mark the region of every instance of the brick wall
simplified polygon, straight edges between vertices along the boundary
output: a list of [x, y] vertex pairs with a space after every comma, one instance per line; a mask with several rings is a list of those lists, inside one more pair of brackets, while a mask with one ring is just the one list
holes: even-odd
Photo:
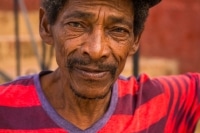
[[[3, 11], [13, 10], [14, 2], [14, 0], [1, 0], [0, 5], [0, 11], [4, 10]], [[39, 8], [40, 0], [23, 0], [28, 10], [37, 10]]]
[[181, 73], [191, 71], [196, 71], [200, 72], [200, 16], [200, 0], [163, 0], [163, 2], [155, 8], [152, 8], [149, 16], [150, 16], [146, 24], [145, 32], [143, 34], [141, 42], [141, 55], [148, 57], [162, 57], [172, 59], [176, 59], [179, 63], [179, 68]]

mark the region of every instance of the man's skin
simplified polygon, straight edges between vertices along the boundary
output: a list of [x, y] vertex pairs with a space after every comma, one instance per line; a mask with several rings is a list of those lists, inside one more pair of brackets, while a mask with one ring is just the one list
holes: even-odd
[[56, 21], [53, 25], [50, 25], [47, 18], [45, 10], [41, 7], [40, 12], [40, 34], [42, 38], [46, 43], [54, 46], [56, 53], [56, 60], [58, 65], [58, 69], [51, 73], [41, 77], [41, 84], [44, 92], [49, 102], [58, 113], [62, 117], [81, 129], [86, 129], [91, 126], [104, 115], [109, 105], [110, 99], [112, 93], [111, 89], [113, 84], [116, 80], [123, 69], [128, 56], [133, 54], [137, 51], [140, 35], [134, 35], [133, 30], [133, 22], [134, 20], [133, 7], [130, 0], [69, 0], [59, 14]]

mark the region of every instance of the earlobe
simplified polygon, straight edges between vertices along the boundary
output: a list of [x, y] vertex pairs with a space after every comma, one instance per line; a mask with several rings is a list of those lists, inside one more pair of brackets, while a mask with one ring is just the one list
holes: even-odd
[[48, 21], [46, 13], [44, 9], [42, 8], [40, 8], [39, 17], [39, 32], [41, 37], [44, 42], [48, 44], [53, 45], [53, 39], [51, 30], [50, 25]]

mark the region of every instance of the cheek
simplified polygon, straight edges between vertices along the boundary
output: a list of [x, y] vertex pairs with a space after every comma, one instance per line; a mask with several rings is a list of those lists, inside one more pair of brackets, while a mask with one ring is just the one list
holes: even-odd
[[126, 42], [116, 43], [113, 45], [112, 46], [113, 55], [118, 64], [118, 67], [117, 74], [120, 74], [122, 71], [125, 65], [127, 59], [129, 55], [129, 53], [132, 47], [132, 41], [124, 41]]
[[60, 31], [55, 33], [54, 38], [55, 42], [54, 43], [56, 52], [58, 53], [56, 54], [62, 56], [60, 57], [65, 57], [65, 56], [68, 51], [67, 51], [69, 46], [67, 45], [70, 44], [70, 40], [68, 39], [67, 38], [67, 33], [64, 31], [60, 29]]
[[129, 51], [130, 53], [132, 41], [125, 41], [123, 42], [113, 43], [111, 44], [115, 44], [111, 46], [113, 53], [113, 55], [118, 62], [120, 65], [123, 61], [124, 63], [129, 55]]
[[59, 67], [65, 67], [65, 65], [67, 50], [65, 43], [66, 40], [65, 39], [63, 36], [63, 34], [57, 33], [56, 35], [55, 33], [54, 40], [55, 40], [54, 43], [56, 58], [57, 63]]
[[58, 45], [63, 45], [59, 47], [62, 47], [62, 50], [59, 51], [61, 52], [68, 56], [69, 54], [79, 48], [80, 46], [83, 42], [84, 41], [86, 40], [86, 35], [83, 35], [82, 31], [81, 33], [79, 33], [73, 32], [68, 30], [64, 27], [65, 28], [59, 30], [61, 31], [56, 35], [57, 40], [59, 40]]
[[65, 53], [65, 48], [63, 46], [65, 45], [58, 45], [56, 44], [55, 48], [56, 60], [59, 67], [65, 67], [65, 62], [66, 58]]
[[71, 39], [66, 38], [68, 37], [62, 37], [64, 38], [59, 37], [61, 38], [57, 38], [57, 42], [55, 42], [55, 46], [56, 56], [57, 64], [61, 67], [65, 67], [67, 59], [72, 56], [76, 53], [77, 55], [77, 52], [81, 45], [81, 38]]

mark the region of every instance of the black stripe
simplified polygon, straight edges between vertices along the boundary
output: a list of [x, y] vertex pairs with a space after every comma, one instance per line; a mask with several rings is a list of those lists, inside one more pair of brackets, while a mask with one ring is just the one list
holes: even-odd
[[[181, 101], [182, 89], [180, 85], [180, 82], [175, 78], [173, 78], [174, 82], [175, 80], [176, 86], [178, 90], [177, 89], [178, 95], [177, 93], [178, 96], [174, 111], [174, 115], [173, 116], [176, 121], [175, 122], [175, 127], [179, 127], [180, 124], [182, 120], [182, 116], [181, 118], [180, 115], [179, 109], [181, 104], [180, 99]], [[180, 78], [179, 79], [180, 81]]]
[[168, 110], [167, 116], [168, 114], [168, 117], [171, 110], [170, 106], [171, 107], [172, 107], [174, 100], [174, 91], [170, 81], [165, 78], [164, 77], [165, 82], [169, 85], [168, 86], [170, 93], [169, 105], [167, 106], [169, 107]]
[[38, 106], [30, 107], [19, 107], [21, 108], [8, 107], [0, 106], [0, 129], [2, 129], [25, 130], [43, 129], [48, 128], [57, 128], [58, 126], [50, 119], [42, 108], [43, 107]]
[[187, 75], [190, 79], [190, 80], [194, 81], [193, 80], [195, 81], [196, 91], [197, 96], [198, 100], [199, 103], [200, 101], [200, 79], [199, 75], [195, 75], [187, 74]]

